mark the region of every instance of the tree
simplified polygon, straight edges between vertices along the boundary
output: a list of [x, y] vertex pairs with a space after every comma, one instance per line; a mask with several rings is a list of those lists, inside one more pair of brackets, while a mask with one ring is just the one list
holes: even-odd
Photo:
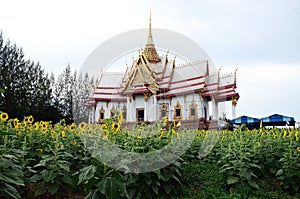
[[33, 61], [27, 60], [24, 58], [24, 54], [22, 48], [18, 48], [15, 44], [11, 45], [10, 41], [4, 42], [3, 40], [2, 33], [0, 33], [0, 88], [3, 88], [5, 92], [0, 95], [0, 110], [8, 113], [12, 119], [13, 116], [21, 119], [25, 116], [32, 115], [38, 120], [45, 119], [50, 119], [47, 112], [51, 106], [51, 99], [50, 101], [51, 94], [50, 81], [38, 62], [36, 65]]
[[88, 120], [88, 114], [85, 105], [86, 104], [91, 91], [94, 87], [94, 82], [93, 78], [90, 79], [87, 73], [83, 76], [81, 72], [77, 75], [76, 70], [72, 76], [70, 65], [67, 66], [62, 73], [56, 80], [52, 73], [50, 77], [45, 73], [40, 64], [24, 58], [24, 54], [22, 48], [18, 48], [15, 44], [12, 46], [9, 40], [5, 42], [0, 31], [0, 110], [8, 113], [12, 119], [14, 117], [21, 119], [25, 116], [33, 115], [36, 120], [51, 120], [55, 123], [64, 118], [67, 123], [71, 123], [75, 120], [79, 122]]

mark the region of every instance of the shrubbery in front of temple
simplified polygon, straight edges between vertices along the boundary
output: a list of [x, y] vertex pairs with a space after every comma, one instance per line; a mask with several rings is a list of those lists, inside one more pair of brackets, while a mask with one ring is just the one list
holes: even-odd
[[[23, 120], [12, 118], [6, 112], [0, 112], [0, 198], [50, 198], [54, 196], [58, 198], [169, 198], [262, 198], [299, 198], [300, 173], [300, 154], [299, 129], [244, 130], [230, 131], [202, 131], [194, 130], [196, 135], [191, 146], [182, 157], [166, 167], [151, 172], [138, 174], [126, 173], [113, 169], [102, 163], [98, 157], [93, 155], [85, 144], [85, 138], [91, 137], [95, 138], [108, 139], [124, 150], [140, 153], [157, 150], [181, 136], [186, 136], [188, 131], [162, 121], [150, 126], [139, 125], [133, 130], [120, 128], [120, 120], [108, 119], [102, 124], [88, 124], [84, 123], [67, 125], [64, 119], [57, 123], [49, 121], [38, 121], [32, 116], [23, 117]], [[214, 142], [205, 142], [214, 135]], [[169, 124], [169, 128], [163, 127]]]

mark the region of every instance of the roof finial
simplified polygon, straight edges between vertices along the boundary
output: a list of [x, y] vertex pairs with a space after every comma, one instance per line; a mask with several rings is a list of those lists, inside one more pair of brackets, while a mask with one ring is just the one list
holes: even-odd
[[150, 14], [149, 23], [149, 27], [148, 38], [147, 43], [150, 44], [155, 44], [153, 43], [152, 32], [152, 26], [151, 22], [152, 24], [151, 10], [150, 8]]
[[143, 49], [143, 53], [149, 62], [154, 63], [160, 62], [161, 60], [155, 48], [152, 35], [152, 26], [151, 22], [152, 22], [151, 14], [151, 10], [150, 8], [150, 13], [149, 26], [147, 42], [144, 51]]

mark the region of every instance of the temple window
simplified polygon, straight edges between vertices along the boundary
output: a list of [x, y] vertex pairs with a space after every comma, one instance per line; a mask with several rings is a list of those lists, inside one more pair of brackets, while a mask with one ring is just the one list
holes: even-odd
[[124, 105], [122, 109], [122, 117], [124, 121], [126, 121], [127, 115], [127, 109], [125, 105]]
[[113, 106], [110, 110], [110, 118], [113, 118], [115, 114], [115, 107]]
[[189, 119], [197, 119], [198, 117], [197, 109], [197, 105], [194, 101], [194, 99], [189, 106]]
[[144, 120], [144, 109], [142, 108], [137, 108], [136, 110], [136, 114], [137, 122], [143, 122]]
[[162, 119], [166, 116], [168, 116], [168, 105], [164, 103], [162, 105], [161, 103], [160, 110], [160, 118]]
[[178, 100], [176, 104], [174, 107], [174, 119], [177, 120], [181, 120], [182, 118], [182, 108]]
[[98, 121], [100, 122], [101, 120], [105, 119], [105, 111], [103, 107], [104, 106], [102, 106], [99, 112], [99, 117]]

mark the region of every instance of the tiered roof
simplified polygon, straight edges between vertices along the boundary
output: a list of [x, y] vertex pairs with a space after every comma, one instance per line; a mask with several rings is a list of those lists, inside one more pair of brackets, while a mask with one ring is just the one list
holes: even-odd
[[146, 45], [144, 50], [140, 53], [138, 58], [133, 62], [132, 66], [127, 68], [125, 73], [102, 73], [99, 83], [92, 95], [88, 104], [88, 106], [94, 105], [98, 101], [126, 101], [126, 96], [147, 93], [156, 95], [157, 100], [165, 98], [193, 93], [199, 93], [210, 101], [212, 96], [217, 100], [229, 100], [240, 97], [236, 91], [236, 69], [234, 73], [225, 75], [220, 75], [220, 70], [216, 73], [210, 74], [209, 67], [209, 60], [204, 60], [186, 64], [176, 67], [175, 60], [176, 56], [173, 60], [168, 60], [168, 51], [164, 58], [158, 55], [153, 42], [151, 26], [151, 13], [150, 18], [149, 31]]

